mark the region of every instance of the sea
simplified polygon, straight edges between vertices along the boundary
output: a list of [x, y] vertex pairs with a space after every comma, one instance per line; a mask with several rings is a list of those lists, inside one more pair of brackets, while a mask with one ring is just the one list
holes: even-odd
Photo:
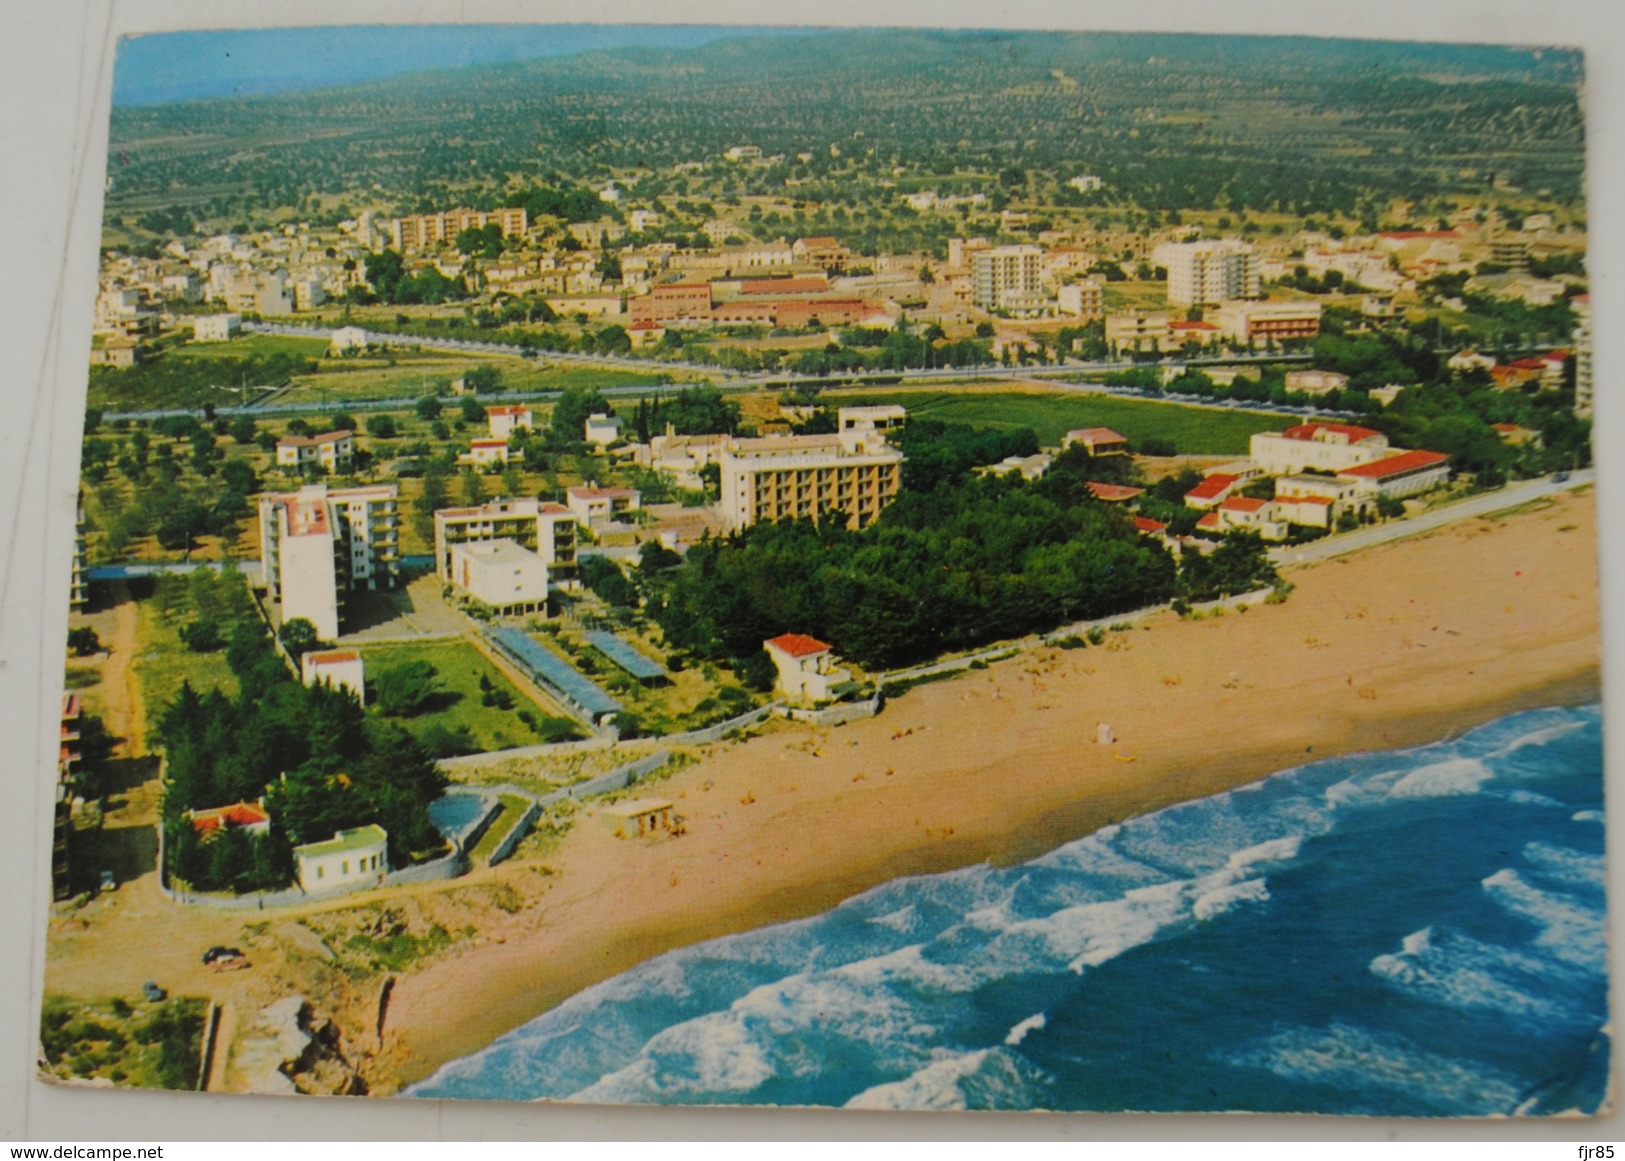
[[1111, 826], [1022, 865], [895, 879], [823, 914], [670, 952], [587, 990], [410, 1088], [413, 1097], [940, 1110], [1245, 1111], [1443, 1117], [1597, 1112], [1608, 1097], [1611, 1050], [1607, 995], [1601, 714], [1596, 706], [1522, 711], [1435, 745], [1317, 760], [1233, 790]]

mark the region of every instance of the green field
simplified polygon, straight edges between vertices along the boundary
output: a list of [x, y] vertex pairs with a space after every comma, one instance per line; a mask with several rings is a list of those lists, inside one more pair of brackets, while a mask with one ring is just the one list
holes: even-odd
[[180, 618], [165, 618], [151, 600], [139, 600], [137, 604], [137, 653], [133, 666], [150, 728], [173, 702], [184, 681], [201, 695], [220, 688], [232, 697], [237, 695], [237, 682], [226, 663], [223, 650], [204, 653], [191, 652], [179, 638], [178, 631], [183, 622]]
[[480, 365], [492, 365], [502, 373], [504, 392], [480, 397], [483, 403], [501, 402], [505, 394], [518, 391], [564, 390], [569, 388], [598, 389], [614, 386], [648, 385], [652, 390], [666, 379], [663, 373], [587, 367], [540, 366], [514, 357], [479, 357], [427, 349], [417, 352], [397, 351], [393, 367], [380, 358], [323, 361], [317, 374], [295, 377], [292, 390], [278, 400], [284, 403], [319, 403], [416, 397], [432, 393], [451, 380]]
[[837, 395], [837, 405], [901, 404], [911, 417], [997, 428], [1032, 427], [1044, 446], [1058, 446], [1066, 431], [1087, 426], [1108, 426], [1134, 442], [1152, 438], [1172, 441], [1180, 454], [1227, 455], [1246, 454], [1250, 435], [1262, 431], [1279, 430], [1293, 422], [1287, 417], [1128, 399], [1096, 393], [1042, 394], [1016, 391], [998, 392], [942, 391]]
[[[426, 661], [438, 671], [433, 684], [440, 693], [431, 711], [397, 720], [417, 736], [436, 724], [452, 731], [466, 726], [480, 752], [539, 744], [547, 739], [531, 730], [516, 714], [524, 709], [541, 721], [544, 713], [559, 714], [557, 710], [545, 711], [539, 708], [463, 639], [444, 639], [412, 643], [359, 644], [365, 662], [369, 691], [379, 672], [410, 661]], [[481, 675], [488, 678], [495, 691], [510, 698], [512, 708], [502, 709], [482, 705]]]
[[315, 359], [324, 356], [330, 344], [324, 339], [307, 337], [276, 335], [244, 334], [224, 342], [189, 342], [172, 351], [168, 357], [192, 361], [222, 359], [243, 359], [283, 354]]

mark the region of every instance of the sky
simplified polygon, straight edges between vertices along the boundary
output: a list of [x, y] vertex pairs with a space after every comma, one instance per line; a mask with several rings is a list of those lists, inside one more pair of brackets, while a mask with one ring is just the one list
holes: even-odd
[[684, 49], [736, 35], [796, 34], [802, 30], [719, 26], [575, 25], [387, 25], [163, 33], [127, 38], [121, 42], [114, 74], [113, 103], [117, 106], [140, 106], [224, 96], [274, 93], [335, 86], [420, 70], [522, 60], [638, 45]]

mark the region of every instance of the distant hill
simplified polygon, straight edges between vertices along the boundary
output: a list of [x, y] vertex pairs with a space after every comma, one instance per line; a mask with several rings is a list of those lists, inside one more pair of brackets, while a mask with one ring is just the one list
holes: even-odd
[[1416, 197], [1484, 188], [1490, 177], [1561, 200], [1578, 198], [1582, 170], [1581, 55], [1573, 50], [1158, 34], [842, 30], [806, 37], [740, 37], [683, 50], [644, 47], [407, 74], [331, 89], [113, 110], [109, 210], [297, 204], [310, 195], [377, 187], [407, 204], [455, 192], [498, 196], [508, 175], [593, 181], [643, 166], [653, 174], [683, 162], [712, 162], [730, 145], [754, 144], [770, 155], [816, 154], [803, 178], [814, 183], [832, 164], [830, 150], [930, 172], [963, 168], [1101, 172], [1121, 195], [1149, 208], [1220, 207], [1347, 213], [1361, 197]]

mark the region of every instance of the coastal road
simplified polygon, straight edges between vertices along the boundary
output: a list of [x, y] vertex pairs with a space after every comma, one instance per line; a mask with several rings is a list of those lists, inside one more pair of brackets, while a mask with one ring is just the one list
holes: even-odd
[[1427, 512], [1421, 515], [1326, 538], [1304, 545], [1270, 550], [1269, 556], [1277, 566], [1296, 566], [1320, 561], [1433, 530], [1457, 522], [1508, 510], [1529, 502], [1594, 483], [1594, 469], [1571, 472], [1563, 482], [1548, 477], [1515, 483], [1498, 490], [1471, 497]]

